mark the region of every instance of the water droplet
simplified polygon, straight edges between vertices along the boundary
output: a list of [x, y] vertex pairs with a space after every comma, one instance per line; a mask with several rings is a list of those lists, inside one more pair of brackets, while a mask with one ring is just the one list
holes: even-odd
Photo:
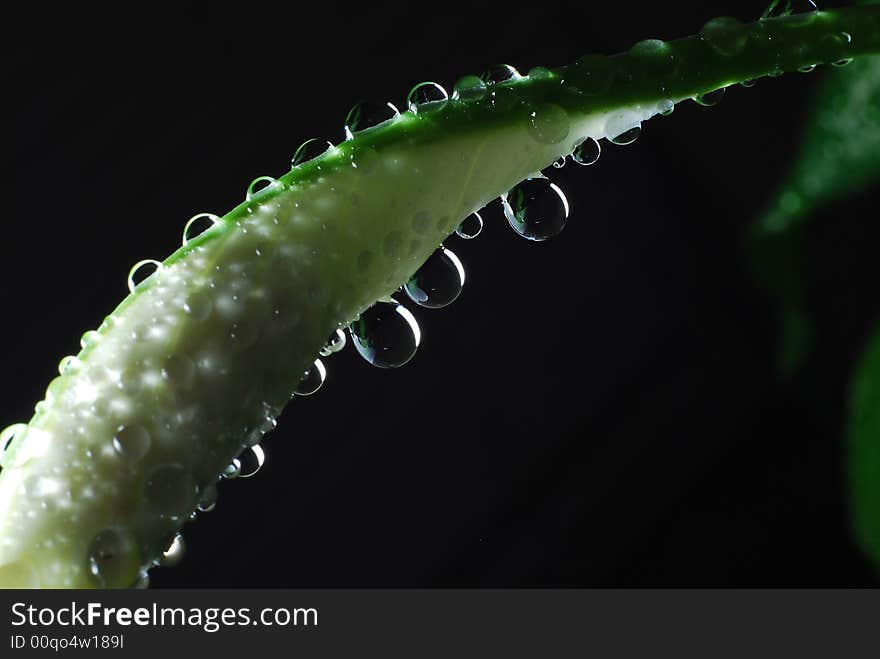
[[265, 452], [258, 443], [245, 451], [239, 456], [237, 460], [240, 465], [238, 478], [249, 478], [257, 474], [265, 462]]
[[561, 169], [565, 167], [566, 161], [566, 156], [562, 156], [553, 162], [553, 167], [557, 169]]
[[574, 149], [572, 156], [573, 161], [580, 165], [586, 166], [595, 164], [600, 159], [601, 151], [601, 147], [598, 141], [591, 137], [589, 137], [579, 143]]
[[568, 114], [562, 107], [552, 104], [543, 104], [529, 114], [528, 131], [532, 139], [541, 144], [557, 144], [568, 136], [570, 128]]
[[838, 67], [844, 67], [849, 65], [853, 60], [852, 58], [847, 58], [839, 60], [833, 62], [833, 66]]
[[473, 75], [468, 75], [461, 78], [454, 84], [452, 96], [453, 100], [470, 101], [478, 100], [484, 98], [487, 92], [487, 87], [484, 81], [477, 76]]
[[16, 439], [24, 437], [28, 428], [28, 425], [23, 423], [18, 423], [6, 427], [0, 434], [0, 458], [5, 455]]
[[811, 65], [806, 65], [798, 68], [798, 71], [804, 73], [809, 73], [815, 70], [817, 65], [813, 64]]
[[383, 368], [394, 368], [404, 365], [414, 356], [420, 342], [420, 329], [416, 320], [410, 311], [396, 301], [390, 302], [378, 302], [364, 312], [350, 327], [353, 343], [359, 354], [372, 365]]
[[812, 0], [771, 0], [762, 15], [761, 20], [797, 14], [813, 12], [818, 10], [817, 4]]
[[390, 102], [383, 103], [368, 101], [361, 101], [352, 107], [346, 118], [344, 127], [346, 139], [352, 139], [354, 134], [372, 127], [399, 116], [399, 110]]
[[220, 223], [220, 219], [217, 215], [210, 213], [201, 213], [194, 216], [188, 220], [184, 228], [182, 242], [184, 246], [197, 237], [210, 229]]
[[464, 239], [472, 239], [477, 237], [481, 232], [483, 228], [483, 221], [481, 216], [478, 212], [474, 212], [464, 219], [455, 230], [456, 235]]
[[721, 88], [710, 92], [696, 96], [694, 99], [699, 105], [706, 107], [711, 107], [717, 105], [724, 97], [726, 93], [726, 88]]
[[113, 439], [113, 445], [115, 452], [130, 463], [136, 463], [146, 456], [151, 446], [151, 440], [149, 432], [140, 425], [133, 425], [129, 426], [120, 426], [117, 431]]
[[672, 115], [675, 109], [675, 103], [671, 100], [664, 100], [661, 104], [659, 111], [660, 116], [668, 116]]
[[184, 311], [194, 319], [200, 321], [206, 320], [212, 311], [213, 305], [211, 298], [208, 294], [201, 292], [192, 292], [186, 299], [184, 303]]
[[150, 583], [150, 579], [149, 575], [145, 570], [139, 574], [137, 578], [130, 587], [132, 589], [145, 589], [149, 588]]
[[130, 534], [125, 530], [114, 527], [110, 527], [103, 530], [94, 537], [88, 551], [88, 567], [90, 572], [99, 586], [107, 588], [122, 588], [130, 586], [135, 580], [140, 568], [137, 548]]
[[195, 364], [186, 354], [174, 354], [167, 359], [162, 370], [163, 379], [181, 389], [185, 390], [191, 387], [195, 374]]
[[152, 509], [161, 515], [171, 517], [181, 517], [187, 515], [193, 507], [197, 489], [191, 473], [184, 466], [175, 463], [158, 465], [150, 474], [145, 484], [146, 499]]
[[662, 72], [668, 72], [674, 69], [677, 64], [674, 55], [674, 49], [666, 42], [659, 39], [648, 39], [637, 42], [629, 49], [629, 56], [639, 62], [639, 70], [654, 76]]
[[202, 495], [197, 505], [197, 510], [200, 512], [205, 513], [213, 511], [216, 506], [218, 495], [217, 486], [212, 484], [208, 486], [203, 490]]
[[421, 306], [428, 308], [441, 308], [450, 304], [458, 297], [462, 290], [465, 282], [465, 271], [458, 257], [450, 250], [440, 246], [425, 262], [405, 285], [404, 290], [410, 299]]
[[331, 142], [314, 138], [304, 142], [296, 151], [291, 161], [292, 167], [297, 167], [323, 154], [334, 146]]
[[75, 356], [67, 355], [59, 362], [58, 371], [60, 375], [65, 375], [74, 373], [81, 367], [81, 361]]
[[177, 533], [171, 543], [162, 554], [156, 563], [162, 567], [172, 567], [177, 565], [183, 560], [186, 550], [185, 542], [182, 535]]
[[221, 474], [222, 478], [227, 479], [232, 479], [237, 478], [240, 472], [241, 466], [237, 459], [233, 459], [233, 461], [226, 467], [224, 469]]
[[700, 29], [700, 36], [714, 51], [723, 56], [734, 56], [742, 51], [748, 40], [748, 31], [743, 23], [734, 17], [719, 17], [710, 20]]
[[564, 193], [557, 185], [544, 178], [527, 178], [501, 197], [504, 213], [511, 227], [520, 235], [530, 240], [543, 241], [560, 233], [565, 226], [569, 215], [569, 205]]
[[448, 99], [448, 95], [445, 89], [437, 83], [433, 82], [423, 82], [413, 87], [407, 96], [407, 105], [409, 110], [413, 113], [434, 111], [444, 107]]
[[96, 345], [100, 342], [102, 336], [98, 332], [93, 330], [89, 330], [84, 333], [81, 337], [80, 342], [81, 348], [86, 349], [92, 347]]
[[347, 341], [346, 334], [340, 329], [336, 329], [330, 336], [327, 343], [325, 345], [319, 352], [321, 356], [326, 357], [339, 352], [346, 346]]
[[540, 66], [535, 66], [528, 71], [527, 76], [531, 79], [546, 79], [552, 77], [552, 72], [548, 68]]
[[268, 176], [260, 176], [253, 180], [248, 187], [245, 199], [249, 201], [253, 199], [277, 185], [278, 181], [272, 177]]
[[745, 88], [750, 88], [754, 87], [757, 83], [757, 81], [753, 79], [749, 79], [741, 82], [740, 85]]
[[519, 79], [522, 77], [518, 70], [512, 66], [507, 64], [498, 64], [491, 67], [482, 73], [480, 77], [486, 84], [496, 84]]
[[133, 293], [137, 287], [141, 285], [146, 280], [161, 270], [163, 266], [161, 262], [151, 259], [145, 259], [135, 264], [130, 271], [127, 280], [129, 291]]
[[326, 369], [321, 360], [317, 359], [304, 373], [302, 378], [295, 389], [294, 394], [302, 396], [312, 395], [320, 389], [326, 378]]
[[640, 126], [636, 126], [616, 136], [609, 139], [610, 142], [616, 145], [623, 146], [632, 144], [639, 138], [641, 131]]

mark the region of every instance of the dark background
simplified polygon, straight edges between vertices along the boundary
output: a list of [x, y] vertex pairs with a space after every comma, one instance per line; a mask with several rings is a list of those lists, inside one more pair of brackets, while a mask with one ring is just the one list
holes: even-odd
[[[541, 245], [522, 241], [508, 227], [496, 203], [485, 212], [485, 231], [476, 241], [448, 240], [466, 266], [468, 281], [463, 296], [445, 311], [414, 310], [424, 331], [421, 349], [410, 365], [392, 372], [371, 368], [350, 349], [327, 360], [329, 378], [319, 394], [292, 403], [265, 444], [269, 460], [256, 478], [222, 484], [218, 509], [185, 528], [189, 551], [180, 567], [152, 571], [154, 586], [405, 586], [859, 586], [879, 583], [847, 534], [842, 432], [847, 379], [877, 311], [877, 192], [825, 209], [810, 228], [808, 295], [817, 341], [804, 375], [785, 385], [775, 377], [775, 317], [771, 301], [754, 282], [741, 246], [744, 229], [766, 204], [793, 155], [818, 73], [761, 81], [755, 89], [734, 88], [716, 109], [683, 103], [671, 118], [651, 120], [634, 146], [606, 148], [597, 167], [569, 166], [549, 173], [567, 193], [574, 214], [562, 236]], [[730, 1], [688, 7], [670, 3], [419, 4], [245, 3], [227, 10], [208, 3], [159, 12], [146, 4], [104, 13], [50, 9], [6, 25], [13, 48], [3, 74], [13, 175], [2, 200], [0, 279], [2, 395], [0, 426], [29, 418], [62, 355], [77, 352], [80, 333], [96, 326], [124, 295], [127, 270], [139, 258], [162, 258], [176, 248], [185, 219], [200, 211], [224, 212], [239, 202], [250, 179], [286, 171], [292, 152], [308, 137], [341, 140], [343, 119], [352, 103], [362, 97], [402, 102], [409, 87], [426, 79], [450, 86], [458, 76], [504, 61], [520, 67], [563, 64], [586, 52], [616, 52], [644, 37], [683, 37], [719, 13], [755, 19], [764, 2]]]

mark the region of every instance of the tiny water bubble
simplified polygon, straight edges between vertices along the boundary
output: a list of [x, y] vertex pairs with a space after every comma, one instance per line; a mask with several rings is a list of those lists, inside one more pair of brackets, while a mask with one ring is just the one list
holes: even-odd
[[330, 336], [327, 343], [325, 345], [319, 352], [320, 356], [327, 357], [344, 349], [347, 342], [346, 334], [340, 329], [336, 329]]
[[558, 186], [545, 178], [527, 178], [501, 197], [504, 213], [511, 227], [522, 237], [535, 241], [542, 241], [559, 234], [565, 227], [569, 214], [569, 206], [566, 196]]
[[313, 363], [304, 373], [294, 392], [295, 395], [306, 396], [316, 393], [322, 386], [326, 378], [326, 369], [323, 363], [320, 359], [316, 359]]
[[449, 97], [446, 91], [442, 86], [435, 82], [423, 82], [413, 87], [408, 94], [406, 99], [408, 108], [413, 114], [436, 111], [444, 107]]
[[522, 77], [518, 70], [512, 66], [507, 64], [498, 64], [491, 67], [482, 73], [480, 77], [486, 84], [496, 84], [519, 79]]
[[410, 311], [394, 300], [390, 302], [378, 302], [364, 312], [350, 327], [353, 343], [359, 354], [371, 365], [382, 368], [395, 368], [406, 364], [415, 354], [421, 339], [420, 329], [416, 320]]
[[295, 168], [300, 166], [309, 161], [322, 155], [335, 146], [331, 142], [314, 138], [304, 142], [296, 151], [291, 161], [291, 165]]
[[352, 139], [355, 133], [362, 131], [399, 116], [399, 111], [396, 106], [389, 102], [360, 101], [352, 107], [346, 118], [344, 128], [346, 140]]
[[694, 97], [695, 102], [700, 105], [706, 107], [711, 107], [717, 105], [724, 97], [726, 93], [726, 89], [725, 87], [703, 94], [701, 94]]
[[449, 305], [461, 294], [465, 281], [465, 272], [460, 260], [452, 251], [440, 246], [425, 262], [404, 286], [405, 293], [414, 303], [427, 308], [441, 308]]
[[257, 474], [265, 463], [265, 454], [264, 450], [259, 444], [255, 444], [243, 452], [237, 459], [239, 466], [238, 478], [250, 478]]
[[200, 213], [189, 219], [185, 225], [183, 233], [182, 242], [184, 246], [194, 239], [212, 228], [216, 225], [220, 223], [220, 217], [211, 213]]
[[588, 166], [594, 164], [599, 161], [601, 154], [601, 147], [599, 142], [592, 137], [588, 137], [580, 142], [576, 145], [572, 154], [573, 161], [580, 165]]
[[455, 230], [456, 235], [464, 239], [468, 240], [476, 238], [482, 231], [483, 227], [483, 220], [481, 216], [478, 212], [474, 212], [464, 219]]
[[630, 145], [637, 141], [641, 134], [641, 130], [640, 126], [636, 126], [609, 139], [610, 143], [620, 146]]
[[452, 100], [471, 101], [478, 100], [484, 98], [487, 92], [487, 87], [485, 82], [477, 76], [473, 75], [466, 75], [454, 83]]
[[249, 201], [277, 185], [278, 181], [274, 178], [270, 176], [260, 176], [253, 180], [248, 187], [245, 199]]
[[163, 268], [162, 262], [152, 259], [145, 259], [135, 264], [130, 270], [127, 281], [129, 291], [133, 293], [138, 286]]
[[149, 451], [151, 444], [150, 434], [146, 429], [139, 425], [118, 426], [112, 442], [115, 452], [125, 460], [132, 464], [137, 462], [144, 458]]

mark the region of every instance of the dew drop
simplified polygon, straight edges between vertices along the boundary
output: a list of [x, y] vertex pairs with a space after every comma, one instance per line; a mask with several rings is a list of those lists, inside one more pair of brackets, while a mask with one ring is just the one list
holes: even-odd
[[139, 569], [139, 554], [136, 546], [130, 534], [121, 528], [110, 527], [103, 530], [96, 535], [89, 546], [88, 555], [88, 568], [95, 581], [100, 587], [109, 588], [124, 588], [130, 586], [136, 579]]
[[741, 86], [745, 88], [751, 88], [755, 86], [756, 84], [756, 80], [752, 79], [748, 79], [741, 82], [740, 83]]
[[616, 145], [623, 146], [632, 144], [639, 138], [641, 131], [640, 126], [636, 126], [616, 136], [609, 139], [610, 142]]
[[216, 225], [220, 223], [220, 219], [217, 215], [210, 213], [201, 213], [194, 216], [188, 220], [184, 228], [182, 242], [184, 246], [197, 237], [209, 230]]
[[180, 464], [173, 463], [158, 465], [150, 474], [145, 484], [146, 499], [152, 509], [161, 515], [171, 517], [181, 517], [187, 515], [190, 511], [197, 492], [197, 488], [190, 472]]
[[396, 106], [389, 102], [382, 103], [369, 101], [362, 101], [354, 105], [347, 115], [344, 128], [346, 140], [352, 139], [354, 134], [380, 124], [399, 115], [399, 111]]
[[748, 40], [748, 32], [744, 24], [736, 18], [730, 17], [719, 17], [710, 20], [700, 29], [700, 36], [714, 51], [723, 56], [727, 57], [736, 55], [742, 51]]
[[833, 66], [838, 67], [844, 67], [849, 65], [853, 60], [852, 58], [848, 58], [839, 60], [833, 62]]
[[184, 303], [184, 311], [194, 319], [200, 321], [206, 320], [212, 311], [213, 305], [210, 296], [202, 292], [192, 292], [186, 299]]
[[601, 153], [601, 147], [598, 141], [591, 137], [589, 137], [579, 143], [574, 149], [572, 156], [573, 161], [580, 165], [588, 166], [596, 163], [600, 159]]
[[534, 241], [543, 241], [560, 233], [565, 226], [569, 215], [569, 207], [567, 199], [559, 187], [545, 178], [527, 178], [501, 197], [504, 213], [510, 225], [519, 235]]
[[522, 77], [518, 70], [512, 66], [507, 64], [498, 64], [491, 67], [482, 73], [480, 77], [486, 84], [496, 84], [519, 79]]
[[340, 329], [336, 329], [330, 336], [327, 343], [325, 345], [319, 352], [321, 356], [326, 357], [339, 352], [346, 346], [347, 340], [345, 332]]
[[197, 510], [200, 512], [205, 513], [213, 511], [216, 506], [218, 495], [217, 486], [212, 484], [208, 486], [203, 490], [202, 495], [197, 505]]
[[675, 103], [671, 100], [666, 100], [661, 103], [659, 111], [660, 116], [669, 116], [673, 114], [675, 109]]
[[543, 104], [529, 114], [528, 131], [531, 138], [541, 144], [557, 144], [569, 136], [570, 124], [567, 112], [562, 107], [552, 104]]
[[485, 82], [477, 76], [473, 75], [468, 75], [461, 78], [454, 84], [452, 100], [473, 101], [484, 98], [487, 92], [487, 87]]
[[146, 456], [149, 451], [151, 444], [150, 434], [146, 429], [139, 425], [131, 425], [129, 426], [119, 426], [115, 435], [112, 441], [115, 452], [130, 463], [136, 463]]
[[225, 467], [221, 474], [222, 478], [227, 479], [233, 479], [237, 478], [240, 472], [241, 466], [238, 459], [234, 459], [227, 467]]
[[334, 146], [331, 142], [313, 138], [304, 142], [296, 151], [291, 161], [292, 167], [298, 167], [307, 162], [323, 154]]
[[414, 302], [426, 308], [442, 308], [452, 303], [461, 293], [465, 280], [465, 271], [458, 257], [450, 250], [440, 246], [425, 262], [404, 286], [405, 293]]
[[711, 107], [717, 105], [724, 97], [726, 93], [726, 88], [721, 88], [710, 92], [696, 96], [694, 99], [699, 105], [706, 107]]
[[480, 234], [483, 228], [483, 221], [481, 216], [478, 212], [474, 212], [464, 219], [455, 230], [456, 235], [467, 240], [475, 238]]
[[167, 359], [162, 370], [162, 377], [168, 382], [184, 390], [189, 389], [192, 385], [196, 370], [194, 362], [185, 354], [174, 354]]
[[407, 96], [407, 105], [409, 110], [415, 114], [421, 112], [423, 113], [436, 111], [444, 107], [448, 99], [448, 95], [445, 89], [437, 83], [433, 82], [423, 82], [413, 87]]
[[186, 550], [186, 546], [182, 535], [178, 532], [174, 537], [170, 545], [166, 548], [157, 562], [157, 565], [164, 567], [172, 567], [177, 565], [183, 560]]
[[253, 180], [248, 187], [245, 198], [247, 202], [253, 199], [277, 185], [278, 181], [274, 178], [269, 176], [260, 176]]
[[129, 273], [127, 282], [129, 291], [133, 293], [137, 287], [164, 267], [159, 261], [151, 259], [145, 259], [135, 264], [131, 269]]
[[418, 324], [411, 312], [398, 302], [378, 302], [364, 312], [350, 327], [353, 343], [359, 354], [370, 364], [382, 368], [394, 368], [402, 366], [412, 359], [419, 345], [421, 336]]
[[89, 330], [84, 333], [81, 337], [80, 342], [81, 348], [86, 349], [92, 347], [96, 345], [100, 342], [102, 336], [98, 332], [93, 330]]
[[66, 375], [75, 373], [81, 367], [81, 361], [75, 356], [67, 355], [59, 362], [58, 371], [60, 375]]
[[294, 392], [295, 395], [306, 396], [311, 395], [317, 392], [323, 384], [326, 378], [326, 369], [321, 360], [317, 359], [313, 363], [304, 373]]
[[238, 476], [240, 478], [249, 478], [257, 474], [265, 462], [265, 454], [264, 450], [259, 444], [255, 444], [242, 453], [237, 459], [240, 466]]
[[12, 445], [15, 440], [24, 436], [28, 428], [28, 425], [23, 423], [17, 423], [7, 427], [0, 432], [0, 463], [2, 463], [2, 458]]

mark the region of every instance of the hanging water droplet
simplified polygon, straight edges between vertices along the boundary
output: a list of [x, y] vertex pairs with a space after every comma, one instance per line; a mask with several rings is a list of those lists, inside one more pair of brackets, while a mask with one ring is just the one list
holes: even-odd
[[391, 102], [383, 102], [362, 101], [354, 105], [347, 115], [344, 128], [346, 140], [352, 139], [354, 134], [372, 127], [399, 116], [399, 110]]
[[162, 516], [175, 517], [181, 517], [187, 515], [193, 506], [197, 490], [192, 474], [183, 466], [175, 463], [159, 465], [152, 470], [145, 484], [145, 497], [151, 508]]
[[326, 369], [320, 359], [316, 359], [313, 363], [304, 373], [302, 378], [296, 388], [294, 394], [302, 396], [312, 395], [320, 389], [326, 378]]
[[753, 79], [750, 79], [740, 82], [740, 85], [745, 88], [751, 88], [755, 86], [757, 81]]
[[127, 461], [132, 464], [141, 460], [149, 451], [151, 443], [150, 433], [140, 425], [131, 425], [129, 426], [119, 426], [115, 435], [112, 441], [114, 450], [119, 455]]
[[407, 96], [407, 105], [409, 110], [413, 113], [435, 111], [444, 107], [448, 99], [448, 95], [445, 89], [437, 83], [433, 82], [423, 82], [413, 87]]
[[65, 375], [74, 373], [81, 367], [81, 362], [77, 357], [70, 355], [63, 357], [58, 366], [58, 371], [60, 375]]
[[241, 466], [238, 459], [233, 459], [231, 463], [226, 467], [224, 469], [221, 474], [221, 477], [225, 479], [233, 479], [237, 478], [240, 472]]
[[250, 201], [259, 195], [269, 190], [277, 185], [278, 181], [274, 178], [270, 176], [260, 176], [253, 180], [249, 185], [245, 197], [246, 201]]
[[404, 286], [405, 293], [414, 302], [426, 308], [441, 308], [450, 304], [458, 297], [462, 290], [465, 282], [465, 271], [458, 257], [451, 251], [442, 246], [434, 252]]
[[137, 287], [156, 273], [160, 271], [163, 266], [161, 262], [151, 259], [145, 259], [135, 264], [130, 270], [127, 281], [129, 291], [133, 293]]
[[512, 66], [507, 64], [498, 64], [491, 67], [482, 73], [480, 77], [486, 84], [496, 84], [519, 79], [522, 77], [518, 70]]
[[467, 240], [475, 238], [480, 234], [483, 228], [483, 221], [481, 215], [477, 212], [472, 213], [462, 221], [456, 229], [455, 232], [459, 237]]
[[838, 67], [844, 67], [850, 64], [853, 60], [852, 58], [847, 58], [839, 60], [833, 62], [833, 66]]
[[150, 583], [150, 579], [149, 575], [146, 571], [142, 571], [138, 576], [136, 580], [131, 584], [130, 589], [139, 589], [141, 590], [149, 588]]
[[89, 546], [88, 555], [88, 569], [98, 586], [105, 588], [120, 588], [127, 587], [135, 581], [140, 568], [138, 551], [134, 541], [128, 532], [120, 528], [111, 527], [103, 530], [96, 535]]
[[700, 37], [714, 50], [719, 54], [727, 57], [736, 55], [742, 51], [748, 40], [748, 32], [745, 25], [736, 18], [728, 17], [719, 17], [710, 20], [700, 29]]
[[528, 131], [531, 138], [541, 144], [557, 144], [569, 136], [570, 124], [567, 112], [560, 106], [553, 104], [542, 104], [529, 114], [528, 125]]
[[640, 126], [636, 126], [621, 133], [616, 136], [608, 139], [610, 142], [619, 146], [629, 145], [635, 142], [639, 138], [641, 131]]
[[662, 116], [668, 116], [672, 115], [675, 109], [675, 103], [671, 100], [665, 100], [661, 102], [659, 110], [659, 114]]
[[574, 149], [572, 156], [573, 161], [580, 165], [588, 166], [596, 163], [600, 159], [601, 153], [601, 147], [598, 141], [591, 137], [589, 137], [579, 143]]
[[527, 178], [501, 197], [504, 213], [511, 227], [520, 235], [530, 240], [543, 241], [560, 233], [565, 226], [569, 215], [569, 205], [566, 197], [559, 187], [545, 178]]
[[220, 219], [217, 215], [210, 213], [201, 213], [194, 216], [188, 220], [184, 228], [182, 242], [184, 246], [189, 242], [210, 229], [220, 223]]
[[265, 453], [262, 447], [258, 444], [252, 446], [242, 453], [237, 459], [240, 466], [238, 476], [240, 478], [249, 478], [257, 474], [265, 462]]
[[487, 94], [487, 87], [484, 81], [476, 75], [466, 75], [454, 83], [452, 100], [471, 101], [482, 99]]
[[166, 548], [157, 562], [157, 565], [164, 567], [172, 567], [177, 565], [183, 560], [186, 550], [185, 542], [182, 535], [178, 532], [174, 537], [170, 545]]
[[798, 68], [798, 71], [802, 73], [809, 73], [815, 70], [817, 66], [817, 65], [813, 64], [811, 65], [806, 65]]
[[100, 333], [94, 330], [89, 330], [84, 333], [81, 337], [80, 342], [81, 348], [86, 349], [92, 347], [96, 345], [100, 342], [101, 338]]
[[217, 486], [212, 484], [206, 487], [203, 491], [200, 499], [197, 505], [197, 510], [200, 512], [205, 513], [213, 511], [216, 506], [218, 495]]
[[813, 12], [818, 10], [817, 4], [812, 0], [771, 0], [762, 15], [761, 20], [788, 16], [794, 14], [799, 14]]
[[566, 163], [566, 156], [562, 156], [555, 161], [554, 160], [553, 167], [557, 169], [563, 169]]
[[395, 301], [389, 302], [378, 302], [364, 312], [350, 327], [353, 343], [359, 354], [372, 365], [383, 368], [395, 368], [404, 365], [414, 356], [420, 342], [420, 329], [416, 320], [408, 309]]
[[12, 445], [15, 439], [24, 437], [29, 425], [22, 423], [17, 423], [6, 427], [0, 434], [0, 464], [2, 464], [2, 458]]
[[347, 341], [345, 333], [340, 329], [336, 329], [330, 336], [327, 343], [325, 345], [319, 352], [321, 356], [326, 357], [339, 352], [345, 347]]
[[329, 149], [333, 148], [334, 145], [328, 141], [313, 138], [304, 142], [296, 151], [291, 161], [292, 168], [298, 167], [307, 162], [324, 154]]
[[726, 88], [721, 88], [704, 94], [700, 94], [694, 98], [695, 102], [704, 107], [711, 107], [717, 105], [724, 97], [726, 93]]

